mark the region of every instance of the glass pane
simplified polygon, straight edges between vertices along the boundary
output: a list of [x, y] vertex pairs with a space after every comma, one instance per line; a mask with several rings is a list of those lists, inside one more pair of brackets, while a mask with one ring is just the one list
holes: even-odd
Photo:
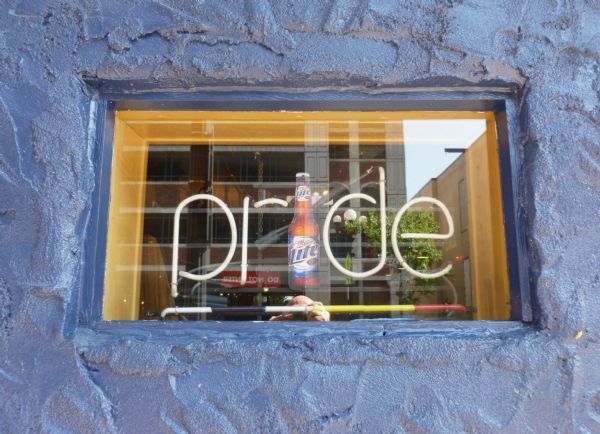
[[[509, 319], [509, 297], [495, 122], [491, 113], [375, 112], [129, 112], [116, 115], [104, 305], [104, 319], [153, 319], [165, 312], [170, 319], [215, 320], [304, 320]], [[189, 201], [177, 219], [176, 210], [184, 200]], [[267, 198], [280, 202], [258, 206]], [[379, 197], [385, 198], [383, 214]], [[382, 252], [382, 236], [387, 247]], [[208, 278], [193, 278], [211, 273]]]

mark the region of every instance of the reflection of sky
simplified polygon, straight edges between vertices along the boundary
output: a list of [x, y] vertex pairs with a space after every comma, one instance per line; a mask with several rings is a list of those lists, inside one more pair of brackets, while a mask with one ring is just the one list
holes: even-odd
[[456, 120], [407, 120], [403, 121], [406, 165], [407, 198], [410, 199], [432, 178], [438, 177], [447, 167], [461, 155], [460, 153], [445, 153], [444, 148], [468, 148], [486, 129], [485, 119], [458, 119]]

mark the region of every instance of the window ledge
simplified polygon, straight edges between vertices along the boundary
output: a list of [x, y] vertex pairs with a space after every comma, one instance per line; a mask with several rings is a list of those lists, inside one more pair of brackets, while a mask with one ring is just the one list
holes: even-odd
[[162, 344], [185, 345], [201, 342], [231, 340], [240, 342], [259, 339], [278, 340], [339, 337], [359, 339], [372, 339], [430, 337], [452, 339], [469, 339], [484, 338], [499, 339], [534, 333], [536, 329], [528, 324], [515, 321], [444, 321], [404, 320], [363, 320], [351, 322], [309, 323], [305, 322], [238, 322], [240, 323], [210, 321], [202, 322], [190, 321], [183, 324], [179, 321], [102, 321], [89, 328], [81, 327], [76, 330], [73, 338], [78, 347], [127, 340], [135, 340]]

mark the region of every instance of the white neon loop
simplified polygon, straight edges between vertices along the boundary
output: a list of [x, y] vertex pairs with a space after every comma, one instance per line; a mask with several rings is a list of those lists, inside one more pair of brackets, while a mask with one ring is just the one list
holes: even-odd
[[[242, 234], [242, 252], [241, 267], [240, 286], [245, 286], [247, 279], [247, 261], [248, 239], [248, 223], [249, 205], [250, 197], [246, 196], [243, 201], [243, 211]], [[272, 204], [287, 207], [288, 203], [281, 199], [273, 198], [269, 198], [254, 203], [254, 208], [259, 208], [263, 206]]]
[[372, 197], [362, 193], [354, 193], [341, 197], [332, 207], [326, 217], [323, 228], [323, 242], [326, 254], [332, 265], [344, 275], [357, 279], [365, 278], [375, 274], [382, 269], [385, 264], [387, 247], [386, 240], [387, 239], [386, 226], [385, 191], [385, 170], [379, 166], [380, 219], [381, 231], [381, 253], [378, 265], [369, 271], [361, 272], [355, 272], [348, 270], [339, 263], [333, 255], [329, 242], [329, 228], [333, 215], [344, 202], [354, 199], [364, 199], [373, 204], [377, 202]]
[[242, 250], [241, 267], [240, 286], [244, 286], [246, 284], [247, 276], [247, 251], [248, 229], [248, 225], [249, 203], [250, 199], [247, 195], [243, 201], [243, 210], [242, 233]]
[[398, 229], [401, 218], [410, 207], [418, 203], [431, 203], [436, 205], [441, 209], [447, 220], [449, 229], [447, 234], [404, 233], [400, 237], [404, 239], [410, 238], [415, 239], [449, 239], [454, 233], [454, 226], [452, 218], [449, 211], [445, 205], [437, 199], [430, 197], [420, 197], [412, 199], [408, 202], [400, 209], [395, 218], [391, 230], [392, 246], [394, 253], [401, 265], [405, 270], [416, 277], [424, 279], [433, 279], [441, 277], [448, 273], [452, 269], [452, 265], [448, 264], [445, 268], [437, 272], [431, 273], [423, 273], [415, 270], [407, 264], [400, 251], [397, 239]]
[[255, 208], [259, 208], [265, 205], [269, 205], [271, 204], [275, 205], [279, 205], [283, 207], [287, 207], [289, 203], [284, 200], [275, 198], [268, 198], [263, 200], [255, 202], [254, 205]]
[[180, 214], [185, 206], [194, 201], [203, 200], [212, 201], [222, 208], [228, 219], [231, 230], [231, 241], [228, 253], [223, 263], [217, 268], [210, 273], [199, 275], [182, 271], [179, 272], [179, 276], [196, 281], [202, 281], [207, 280], [216, 276], [226, 268], [233, 257], [237, 242], [237, 229], [234, 217], [227, 205], [221, 200], [213, 195], [205, 194], [199, 194], [188, 197], [181, 202], [176, 209], [174, 217], [174, 225], [173, 246], [172, 265], [171, 294], [173, 298], [178, 297], [177, 284], [178, 275], [177, 271], [178, 263], [179, 233]]
[[[209, 314], [213, 313], [212, 307], [170, 307], [164, 309], [161, 313], [161, 317], [163, 318], [171, 314], [185, 314], [200, 313]], [[264, 306], [264, 313], [307, 313], [313, 311], [313, 306], [307, 305], [309, 306]]]

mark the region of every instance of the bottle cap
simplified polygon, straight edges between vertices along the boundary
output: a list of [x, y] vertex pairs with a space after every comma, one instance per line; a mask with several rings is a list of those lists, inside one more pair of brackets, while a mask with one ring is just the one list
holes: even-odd
[[296, 174], [296, 177], [310, 177], [310, 174], [305, 172], [300, 172]]

